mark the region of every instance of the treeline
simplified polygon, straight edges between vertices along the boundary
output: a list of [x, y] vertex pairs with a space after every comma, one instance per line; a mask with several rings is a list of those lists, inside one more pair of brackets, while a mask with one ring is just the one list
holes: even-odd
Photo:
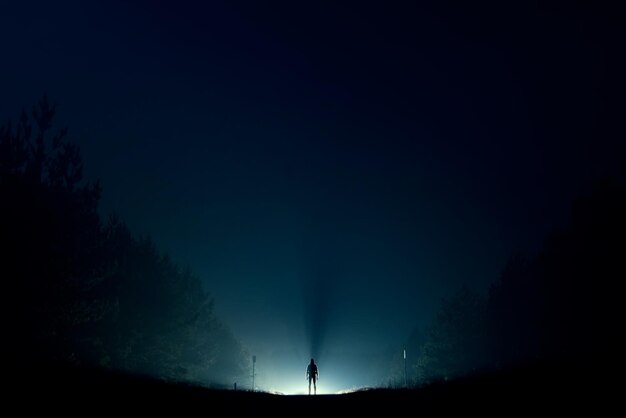
[[121, 219], [114, 215], [103, 221], [97, 212], [102, 187], [98, 183], [83, 181], [83, 164], [78, 146], [66, 140], [68, 129], [53, 130], [52, 123], [57, 109], [45, 97], [28, 113], [23, 111], [16, 124], [10, 121], [0, 126], [0, 275], [3, 289], [2, 316], [3, 350], [16, 368], [49, 362], [94, 367], [102, 367], [184, 381], [228, 384], [247, 376], [247, 353], [225, 325], [216, 318], [211, 297], [203, 287], [199, 278], [158, 250], [150, 239], [135, 237]]
[[[626, 327], [623, 290], [626, 282], [626, 179], [624, 173], [597, 181], [591, 191], [574, 202], [571, 221], [565, 229], [552, 232], [534, 256], [517, 255], [510, 258], [499, 279], [491, 287], [486, 298], [464, 287], [443, 302], [429, 329], [415, 332], [406, 343], [412, 358], [407, 368], [407, 384], [415, 385], [490, 371], [540, 365], [555, 364], [602, 373], [608, 372], [621, 362]], [[399, 357], [394, 360], [387, 385], [404, 386], [403, 360]]]

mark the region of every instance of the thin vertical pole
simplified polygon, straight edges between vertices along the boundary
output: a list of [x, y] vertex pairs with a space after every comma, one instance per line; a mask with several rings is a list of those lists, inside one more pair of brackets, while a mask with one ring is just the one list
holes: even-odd
[[404, 384], [406, 388], [407, 386], [407, 373], [406, 356], [406, 349], [403, 350], [404, 364]]
[[255, 389], [255, 371], [256, 355], [254, 355], [252, 359], [253, 361], [252, 379], [252, 391], [256, 390]]

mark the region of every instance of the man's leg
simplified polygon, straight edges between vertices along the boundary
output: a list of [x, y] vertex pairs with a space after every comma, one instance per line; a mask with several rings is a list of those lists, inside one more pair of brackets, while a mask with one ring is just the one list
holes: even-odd
[[310, 396], [311, 384], [311, 379], [309, 376], [309, 381], [308, 392]]
[[314, 394], [316, 394], [316, 378], [313, 378], [314, 390]]

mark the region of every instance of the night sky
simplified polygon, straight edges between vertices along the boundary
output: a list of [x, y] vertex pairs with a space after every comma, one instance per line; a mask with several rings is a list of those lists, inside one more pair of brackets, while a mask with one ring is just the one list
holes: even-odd
[[441, 300], [465, 283], [484, 295], [513, 252], [537, 250], [547, 231], [567, 221], [571, 200], [600, 175], [615, 171], [624, 155], [625, 29], [621, 15], [608, 7], [526, 2], [481, 3], [417, 2], [421, 6], [389, 2], [299, 2], [5, 1], [0, 1], [0, 118], [14, 118], [23, 107], [30, 108], [44, 93], [59, 106], [59, 122], [70, 127], [70, 138], [82, 147], [87, 179], [102, 179], [102, 214], [117, 211], [137, 235], [152, 235], [158, 246], [200, 276], [215, 299], [217, 313], [258, 360], [259, 385], [269, 389], [304, 383], [304, 369], [313, 354], [320, 365], [320, 382], [337, 389], [376, 383], [378, 369], [363, 371], [354, 364], [364, 359], [382, 363], [386, 352], [400, 349], [414, 327], [426, 328]]

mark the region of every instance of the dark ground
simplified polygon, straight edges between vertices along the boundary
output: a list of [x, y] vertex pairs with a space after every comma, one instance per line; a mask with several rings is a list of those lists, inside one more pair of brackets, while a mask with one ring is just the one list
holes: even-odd
[[17, 415], [86, 416], [141, 414], [224, 416], [296, 416], [300, 415], [335, 416], [340, 413], [351, 416], [456, 416], [566, 416], [571, 414], [587, 416], [621, 415], [614, 407], [619, 404], [620, 395], [615, 388], [620, 386], [607, 380], [603, 373], [590, 370], [585, 371], [571, 367], [550, 365], [533, 367], [434, 384], [419, 389], [403, 390], [379, 389], [366, 390], [343, 395], [287, 396], [256, 392], [208, 389], [101, 371], [55, 367], [29, 368], [14, 376], [6, 376], [12, 383], [5, 382], [6, 408], [16, 407]]

